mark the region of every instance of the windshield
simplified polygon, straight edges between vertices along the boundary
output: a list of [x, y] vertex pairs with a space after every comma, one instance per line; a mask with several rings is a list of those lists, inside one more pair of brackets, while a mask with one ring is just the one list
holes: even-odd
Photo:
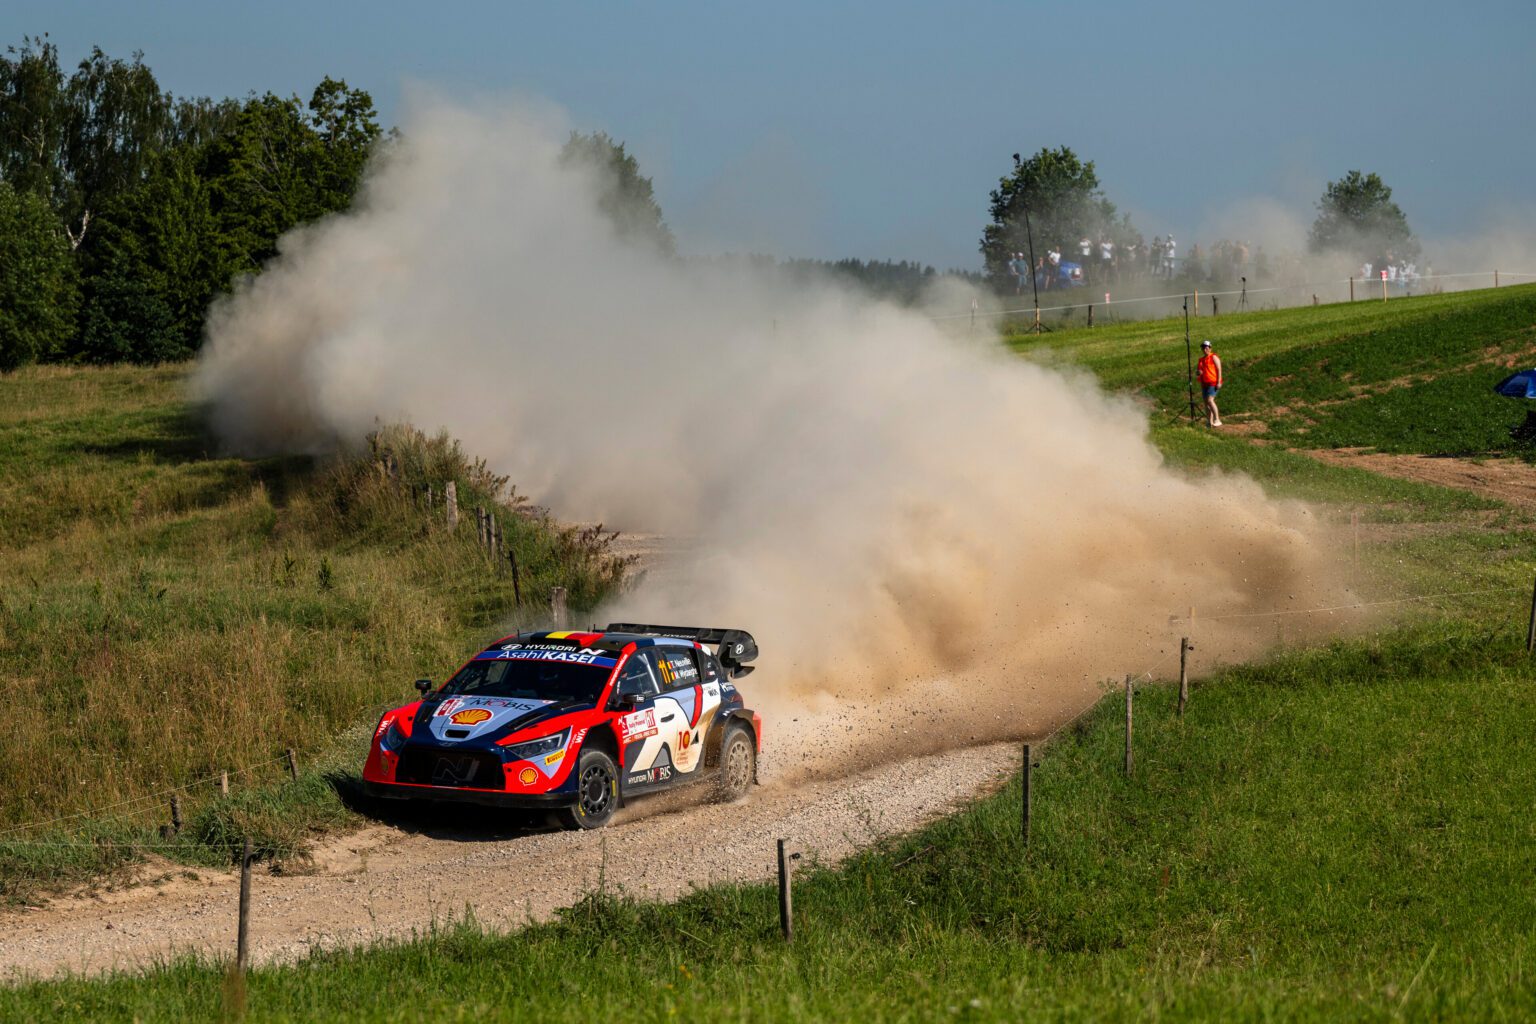
[[[613, 665], [612, 659], [600, 658], [585, 662], [546, 660], [548, 652], [503, 652], [491, 651], [481, 655], [463, 667], [439, 692], [444, 696], [451, 694], [525, 698], [561, 702], [597, 702]], [[508, 653], [524, 656], [509, 658]]]

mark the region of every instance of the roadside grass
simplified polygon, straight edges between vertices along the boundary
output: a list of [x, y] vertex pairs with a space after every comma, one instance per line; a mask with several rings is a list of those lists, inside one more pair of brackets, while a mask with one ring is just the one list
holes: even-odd
[[[1536, 284], [1449, 294], [1205, 317], [1190, 322], [1193, 344], [1210, 337], [1223, 359], [1227, 381], [1222, 393], [1223, 416], [1237, 423], [1253, 418], [1265, 423], [1264, 437], [1303, 447], [1368, 447], [1391, 452], [1461, 455], [1511, 451], [1508, 429], [1523, 420], [1523, 404], [1494, 395], [1491, 386], [1514, 369], [1536, 364]], [[1006, 341], [1032, 359], [1085, 365], [1108, 387], [1140, 391], [1155, 401], [1159, 415], [1174, 416], [1188, 407], [1183, 319], [1062, 330], [1040, 337], [1016, 333]]]
[[[371, 727], [381, 706], [411, 699], [410, 680], [452, 672], [469, 648], [498, 631], [544, 623], [551, 587], [565, 586], [573, 608], [590, 607], [620, 584], [626, 567], [598, 531], [565, 528], [527, 506], [453, 442], [396, 427], [380, 431], [375, 449], [321, 462], [306, 458], [251, 460], [216, 456], [184, 394], [185, 368], [49, 369], [0, 376], [0, 678], [6, 679], [8, 723], [0, 774], [0, 899], [22, 898], [40, 881], [66, 882], [126, 857], [113, 843], [143, 840], [169, 818], [164, 790], [179, 786], [188, 824], [170, 852], [196, 859], [199, 840], [229, 835], [232, 819], [273, 853], [297, 851], [299, 836], [344, 821], [344, 805], [317, 774], [293, 788], [272, 761], [287, 747], [299, 749], [304, 764], [334, 749], [339, 734]], [[495, 509], [522, 568], [524, 612], [515, 607], [511, 575], [491, 563], [475, 541], [474, 506]], [[443, 484], [454, 479], [466, 520], [450, 533], [442, 509]], [[235, 793], [223, 800], [215, 789], [220, 772], [229, 772]], [[365, 736], [356, 733], [344, 759], [359, 763]], [[57, 818], [52, 828], [16, 830], [18, 824]], [[388, 454], [399, 467], [391, 479], [379, 465]], [[87, 841], [95, 848], [27, 845]], [[426, 483], [434, 485], [435, 506], [423, 505]]]
[[397, 1021], [430, 1017], [483, 1020], [700, 1019], [774, 1020], [1261, 1019], [1523, 1019], [1536, 1012], [1536, 904], [1522, 897], [1536, 864], [1536, 828], [1527, 810], [1536, 775], [1536, 714], [1529, 699], [1536, 672], [1519, 639], [1443, 624], [1403, 629], [1223, 671], [1196, 687], [1187, 717], [1175, 718], [1170, 688], [1147, 685], [1137, 692], [1135, 774], [1121, 774], [1122, 709], [1111, 700], [1039, 753], [1030, 848], [1019, 837], [1019, 780], [919, 832], [798, 878], [795, 944], [780, 942], [771, 885], [711, 886], [675, 904], [645, 904], [615, 890], [590, 894], [552, 923], [493, 935], [468, 922], [444, 922], [428, 935], [364, 950], [325, 953], [251, 973], [243, 986], [228, 984], [222, 964], [181, 960], [143, 974], [35, 983], [0, 993], [0, 1020], [70, 1018], [151, 1022], [196, 1019]]

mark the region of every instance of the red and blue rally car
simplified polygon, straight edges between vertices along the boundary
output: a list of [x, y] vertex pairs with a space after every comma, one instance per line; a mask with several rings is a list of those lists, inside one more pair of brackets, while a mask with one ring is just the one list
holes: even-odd
[[759, 649], [751, 635], [742, 630], [619, 623], [598, 632], [561, 631], [521, 633], [504, 638], [469, 659], [449, 681], [434, 690], [430, 679], [416, 682], [423, 699], [385, 713], [378, 723], [363, 773], [366, 792], [377, 797], [466, 802], [554, 811], [566, 828], [601, 828], [630, 797], [709, 780], [722, 800], [738, 799], [755, 780], [761, 741], [761, 716], [748, 708], [733, 681], [750, 672]]

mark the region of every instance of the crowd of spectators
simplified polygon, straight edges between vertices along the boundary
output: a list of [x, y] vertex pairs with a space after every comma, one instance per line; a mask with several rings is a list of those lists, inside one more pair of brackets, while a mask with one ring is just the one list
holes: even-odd
[[[1178, 272], [1178, 245], [1173, 235], [1158, 236], [1150, 243], [1143, 243], [1139, 235], [1120, 243], [1105, 235], [1095, 239], [1085, 235], [1072, 245], [1054, 243], [1048, 246], [1044, 255], [1036, 258], [1033, 269], [1034, 287], [1045, 290], [1094, 284], [1106, 286], [1144, 277], [1172, 279]], [[1014, 252], [1005, 267], [1014, 280], [1016, 295], [1028, 290], [1031, 268], [1029, 259], [1024, 252]]]

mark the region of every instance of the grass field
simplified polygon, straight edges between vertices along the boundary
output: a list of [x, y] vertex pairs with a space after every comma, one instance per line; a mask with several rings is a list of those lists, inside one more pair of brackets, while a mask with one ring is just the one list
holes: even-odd
[[[593, 893], [555, 923], [501, 936], [452, 920], [420, 939], [258, 970], [236, 985], [218, 964], [181, 961], [141, 975], [41, 983], [0, 991], [0, 1019], [470, 1020], [715, 1019], [771, 1020], [1264, 1019], [1528, 1019], [1536, 1013], [1536, 905], [1523, 896], [1536, 865], [1530, 794], [1536, 790], [1536, 668], [1522, 649], [1536, 531], [1515, 509], [1473, 494], [1320, 463], [1288, 447], [1338, 442], [1399, 450], [1433, 449], [1439, 435], [1421, 430], [1402, 439], [1370, 413], [1463, 374], [1503, 375], [1501, 361], [1529, 355], [1536, 287], [1201, 320], [1228, 360], [1230, 407], [1265, 422], [1272, 446], [1166, 421], [1183, 404], [1183, 324], [1137, 324], [1014, 340], [1034, 358], [1085, 364], [1114, 387], [1139, 389], [1160, 403], [1151, 438], [1185, 472], [1247, 472], [1277, 496], [1304, 499], [1340, 527], [1357, 513], [1366, 534], [1357, 584], [1369, 597], [1477, 592], [1472, 596], [1401, 605], [1369, 635], [1220, 672], [1197, 688], [1189, 716], [1177, 720], [1165, 685], [1138, 691], [1136, 775], [1121, 776], [1118, 701], [1053, 741], [1038, 761], [1033, 843], [1026, 853], [1018, 835], [1018, 780], [959, 814], [799, 882], [796, 945], [781, 944], [769, 886], [712, 886], [672, 906], [635, 903], [620, 892]], [[175, 399], [176, 373], [107, 371], [72, 382], [66, 372], [23, 424], [32, 455], [0, 463], [0, 500], [32, 511], [12, 525], [23, 557], [114, 568], [112, 597], [148, 621], [177, 585], [187, 632], [224, 629], [190, 598], [201, 589], [282, 622], [302, 643], [265, 651], [340, 668], [344, 651], [364, 650], [385, 694], [400, 691], [422, 658], [453, 647], [488, 609], [432, 579], [474, 569], [475, 552], [429, 531], [391, 532], [396, 508], [374, 495], [349, 531], [325, 529], [338, 495], [366, 495], [367, 461], [323, 472], [303, 463], [205, 459]], [[203, 806], [187, 840], [212, 850], [255, 823], [275, 849], [307, 815], [344, 814], [328, 776], [346, 769], [346, 716], [314, 736], [300, 785], [263, 785]], [[104, 611], [87, 581], [42, 577], [37, 621], [89, 651]], [[417, 649], [375, 649], [372, 589], [440, 609], [441, 633], [422, 626]], [[1476, 390], [1426, 402], [1420, 424], [1445, 423], [1468, 401], [1486, 439], [1521, 416], [1518, 405]], [[88, 421], [110, 402], [130, 436], [172, 438], [165, 452], [90, 450]], [[194, 564], [214, 537], [247, 581], [222, 588]], [[0, 666], [14, 672], [18, 601], [6, 596]], [[81, 445], [92, 474], [117, 481], [106, 498], [72, 477]], [[25, 853], [0, 847], [0, 872], [37, 872]], [[415, 579], [384, 569], [404, 552], [420, 561]], [[94, 555], [105, 535], [132, 554]], [[140, 565], [159, 575], [135, 598]], [[90, 678], [59, 653], [53, 668]], [[321, 559], [332, 564], [331, 587], [319, 587]]]
[[[119, 859], [111, 848], [64, 851], [20, 845], [17, 840], [148, 840], [168, 815], [163, 789], [200, 783], [180, 796], [192, 826], [175, 844], [187, 855], [239, 825], [254, 830], [271, 852], [295, 849], [306, 832], [335, 825], [348, 814], [324, 779], [345, 730], [371, 727], [381, 703], [410, 699], [412, 679], [452, 672], [468, 648], [508, 622], [513, 603], [511, 576], [492, 565], [475, 544], [473, 506], [491, 506], [499, 481], [445, 440], [392, 431], [384, 438], [402, 466], [397, 480], [385, 479], [370, 452], [323, 463], [306, 458], [255, 460], [219, 457], [184, 397], [185, 369], [37, 369], [0, 377], [0, 579], [0, 678], [6, 679], [9, 720], [0, 773], [0, 896], [16, 896], [36, 881], [76, 875]], [[587, 608], [617, 584], [624, 567], [604, 552], [603, 541], [501, 505], [506, 537], [519, 554], [529, 609], [547, 608], [550, 587], [567, 586], [574, 606]], [[287, 746], [297, 748], [308, 771], [305, 787], [281, 786], [284, 770], [275, 760]], [[451, 478], [469, 515], [452, 534], [442, 519], [441, 493]], [[103, 807], [111, 814], [18, 833], [6, 828]], [[213, 780], [228, 771], [236, 791], [230, 800], [217, 799]], [[435, 484], [438, 507], [430, 513], [416, 495], [423, 481]]]
[[1136, 773], [1122, 777], [1120, 712], [1114, 701], [1045, 749], [1035, 775], [1032, 844], [1026, 853], [1019, 835], [1018, 782], [919, 833], [799, 881], [796, 943], [781, 943], [771, 886], [712, 887], [673, 905], [636, 904], [619, 893], [595, 894], [556, 923], [501, 937], [450, 924], [421, 940], [253, 972], [243, 996], [228, 989], [220, 966], [184, 962], [140, 976], [31, 985], [0, 995], [0, 1020], [52, 1017], [149, 1022], [215, 1018], [238, 1002], [253, 1020], [669, 1020], [681, 1018], [747, 1020], [1289, 1019], [1524, 1019], [1536, 1012], [1536, 905], [1522, 896], [1536, 867], [1536, 831], [1528, 812], [1536, 775], [1536, 717], [1529, 698], [1536, 674], [1519, 641], [1456, 628], [1424, 627], [1227, 671], [1196, 689], [1187, 718], [1176, 719], [1167, 687], [1143, 687], [1138, 696]]
[[[1528, 404], [1493, 395], [1492, 386], [1515, 369], [1536, 366], [1536, 284], [1371, 303], [1360, 302], [1193, 320], [1190, 327], [1193, 344], [1209, 337], [1223, 358], [1226, 382], [1221, 395], [1223, 416], [1236, 425], [1252, 419], [1262, 423], [1261, 437], [1301, 447], [1361, 447], [1435, 455], [1480, 455], [1511, 450], [1508, 429], [1522, 421]], [[1188, 408], [1183, 320], [1162, 320], [1010, 337], [1010, 344], [1034, 358], [1089, 367], [1108, 387], [1139, 391], [1154, 400], [1162, 416], [1173, 417]]]

